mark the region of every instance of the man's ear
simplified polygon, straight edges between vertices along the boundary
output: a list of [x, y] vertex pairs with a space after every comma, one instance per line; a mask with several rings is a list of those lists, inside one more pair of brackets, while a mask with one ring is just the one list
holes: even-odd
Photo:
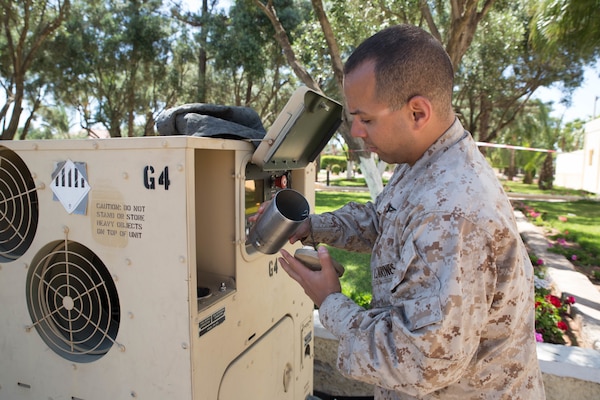
[[411, 98], [410, 99], [407, 104], [410, 111], [412, 115], [412, 121], [414, 125], [414, 128], [419, 129], [428, 123], [432, 117], [433, 108], [431, 102], [427, 98], [423, 96], [418, 95]]

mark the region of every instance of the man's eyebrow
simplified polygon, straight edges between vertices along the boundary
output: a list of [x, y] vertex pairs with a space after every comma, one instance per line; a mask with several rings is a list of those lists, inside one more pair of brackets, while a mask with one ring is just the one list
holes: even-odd
[[361, 110], [359, 109], [357, 110], [349, 111], [349, 114], [352, 115], [364, 114], [365, 113]]

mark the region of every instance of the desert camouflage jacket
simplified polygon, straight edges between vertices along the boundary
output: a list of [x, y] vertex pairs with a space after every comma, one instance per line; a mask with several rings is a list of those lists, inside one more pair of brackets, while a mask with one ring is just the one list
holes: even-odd
[[373, 297], [371, 309], [365, 310], [340, 293], [329, 295], [320, 307], [320, 318], [323, 325], [339, 339], [338, 366], [343, 375], [376, 385], [375, 399], [544, 399], [544, 391], [537, 359], [534, 331], [533, 269], [516, 227], [512, 208], [499, 182], [470, 135], [457, 120], [414, 166], [399, 165], [384, 190], [373, 203], [362, 205], [350, 203], [335, 212], [311, 216], [314, 240], [338, 247], [360, 252], [371, 252]]

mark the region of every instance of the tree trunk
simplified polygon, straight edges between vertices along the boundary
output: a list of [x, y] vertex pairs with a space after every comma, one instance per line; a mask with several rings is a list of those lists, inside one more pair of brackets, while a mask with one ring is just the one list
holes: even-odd
[[[474, 37], [476, 29], [480, 21], [487, 15], [496, 0], [485, 0], [482, 7], [478, 10], [480, 0], [451, 0], [451, 15], [450, 28], [447, 35], [446, 49], [449, 55], [455, 71], [456, 71], [464, 55], [468, 49]], [[441, 43], [445, 43], [435, 23], [429, 6], [425, 0], [420, 0], [420, 7], [421, 13], [426, 21], [430, 31]]]
[[[201, 103], [205, 103], [207, 98], [206, 78], [207, 64], [207, 54], [205, 49], [207, 44], [207, 34], [208, 28], [205, 26], [201, 26], [200, 37], [200, 45], [198, 59], [198, 80], [197, 101]], [[208, 0], [203, 0], [202, 5], [202, 17], [204, 21], [207, 18], [208, 10]]]
[[539, 189], [544, 190], [551, 190], [553, 187], [554, 172], [553, 161], [553, 154], [549, 152], [546, 155], [539, 177], [538, 184]]
[[[343, 137], [349, 149], [351, 159], [359, 162], [369, 190], [373, 199], [380, 193], [383, 188], [382, 180], [370, 152], [366, 151], [362, 140], [352, 137], [350, 133], [350, 122], [353, 118], [348, 113], [344, 103], [344, 114], [342, 124], [338, 130]], [[319, 93], [323, 93], [319, 85], [297, 59], [288, 38], [285, 30], [278, 18], [272, 2], [263, 3], [259, 0], [254, 0], [255, 4], [260, 7], [272, 23], [276, 33], [276, 39], [282, 49], [288, 63], [297, 76], [305, 85]], [[338, 47], [329, 22], [325, 13], [321, 0], [312, 0], [314, 10], [320, 22], [325, 35], [333, 65], [334, 74], [341, 93], [343, 93], [343, 65]]]
[[506, 171], [507, 179], [510, 181], [514, 180], [513, 179], [516, 175], [516, 169], [515, 164], [516, 166], [515, 157], [515, 149], [510, 149], [510, 158], [509, 165]]
[[[12, 114], [7, 128], [2, 130], [0, 140], [12, 140], [16, 134], [21, 114], [23, 110], [22, 104], [24, 97], [26, 75], [38, 55], [38, 51], [42, 46], [44, 41], [58, 29], [66, 17], [70, 6], [70, 0], [58, 1], [56, 5], [57, 13], [53, 19], [46, 20], [42, 17], [38, 22], [44, 22], [35, 31], [31, 36], [28, 27], [35, 19], [31, 12], [37, 12], [45, 15], [51, 5], [45, 6], [41, 9], [34, 7], [32, 0], [17, 2], [3, 2], [1, 7], [3, 12], [2, 25], [8, 58], [11, 62], [11, 67], [7, 71], [15, 85], [14, 99], [6, 99], [13, 102]], [[13, 7], [20, 7], [28, 11], [24, 14], [27, 18], [22, 22]], [[1, 118], [4, 120], [9, 115], [5, 115]]]

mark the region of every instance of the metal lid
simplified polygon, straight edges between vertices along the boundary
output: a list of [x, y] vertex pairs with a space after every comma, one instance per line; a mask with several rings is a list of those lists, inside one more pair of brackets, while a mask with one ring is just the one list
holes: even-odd
[[341, 122], [342, 105], [304, 86], [297, 89], [275, 121], [254, 153], [251, 161], [265, 171], [290, 170], [304, 168], [318, 156], [338, 128]]

